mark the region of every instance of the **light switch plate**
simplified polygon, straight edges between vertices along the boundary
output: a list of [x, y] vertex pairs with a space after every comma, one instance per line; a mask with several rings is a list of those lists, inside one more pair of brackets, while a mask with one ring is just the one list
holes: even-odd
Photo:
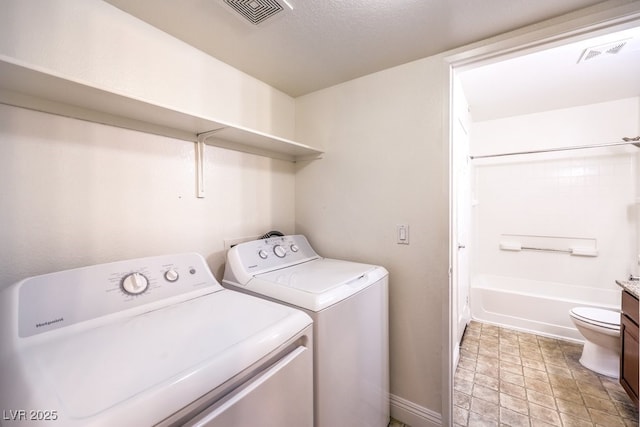
[[396, 226], [396, 232], [397, 244], [404, 244], [408, 245], [409, 243], [409, 225], [407, 224], [400, 224]]

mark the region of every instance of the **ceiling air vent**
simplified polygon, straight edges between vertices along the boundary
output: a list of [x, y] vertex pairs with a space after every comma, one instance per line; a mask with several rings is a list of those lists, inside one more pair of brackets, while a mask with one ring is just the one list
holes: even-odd
[[232, 8], [248, 21], [253, 24], [257, 25], [284, 10], [283, 4], [275, 0], [224, 0], [224, 2]]
[[585, 49], [577, 63], [585, 62], [597, 58], [601, 58], [606, 57], [610, 55], [614, 55], [619, 53], [622, 48], [627, 44], [628, 39], [626, 40], [621, 40], [606, 44], [595, 47], [592, 47]]

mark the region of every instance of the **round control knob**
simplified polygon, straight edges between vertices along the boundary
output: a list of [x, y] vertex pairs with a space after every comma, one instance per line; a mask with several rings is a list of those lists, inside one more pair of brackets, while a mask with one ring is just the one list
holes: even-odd
[[127, 294], [136, 295], [141, 294], [147, 290], [149, 284], [148, 280], [145, 276], [140, 273], [132, 273], [124, 277], [121, 284], [122, 288]]
[[276, 256], [280, 258], [282, 258], [286, 255], [286, 251], [282, 246], [278, 245], [276, 245], [275, 247], [274, 245], [273, 251]]
[[171, 270], [167, 270], [164, 274], [165, 279], [170, 282], [174, 282], [178, 280], [179, 276], [178, 272], [176, 270], [170, 269]]
[[262, 259], [267, 259], [268, 255], [268, 253], [266, 251], [262, 250], [261, 249], [258, 253], [259, 257]]
[[291, 251], [294, 252], [298, 252], [299, 249], [297, 245], [296, 244], [292, 244], [290, 247]]

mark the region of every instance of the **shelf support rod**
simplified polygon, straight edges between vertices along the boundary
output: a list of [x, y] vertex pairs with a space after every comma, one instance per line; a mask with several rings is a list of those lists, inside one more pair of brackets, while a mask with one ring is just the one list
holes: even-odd
[[196, 194], [198, 198], [204, 198], [205, 196], [204, 174], [205, 162], [205, 141], [216, 133], [226, 128], [224, 127], [205, 132], [200, 133], [196, 135], [197, 139], [195, 148], [196, 174]]
[[204, 140], [198, 136], [195, 148], [196, 148], [195, 154], [196, 166], [196, 193], [198, 198], [205, 198], [204, 177]]

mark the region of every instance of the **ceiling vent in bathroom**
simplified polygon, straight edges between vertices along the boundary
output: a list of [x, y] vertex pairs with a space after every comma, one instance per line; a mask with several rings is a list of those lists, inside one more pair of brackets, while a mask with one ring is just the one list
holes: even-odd
[[224, 3], [232, 8], [246, 20], [255, 25], [258, 25], [275, 15], [281, 12], [285, 9], [285, 4], [289, 9], [293, 8], [284, 0], [279, 1], [275, 0], [224, 0]]
[[617, 41], [594, 47], [587, 48], [582, 54], [577, 63], [583, 63], [593, 59], [607, 57], [613, 55], [618, 54], [621, 50], [627, 43], [628, 39], [626, 40], [621, 40]]

